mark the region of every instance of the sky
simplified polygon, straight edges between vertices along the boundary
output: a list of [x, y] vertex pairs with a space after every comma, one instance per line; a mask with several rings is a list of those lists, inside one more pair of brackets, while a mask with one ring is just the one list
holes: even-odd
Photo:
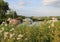
[[29, 16], [60, 16], [60, 0], [3, 0], [7, 2], [8, 2], [9, 6], [9, 8], [16, 11], [18, 15]]

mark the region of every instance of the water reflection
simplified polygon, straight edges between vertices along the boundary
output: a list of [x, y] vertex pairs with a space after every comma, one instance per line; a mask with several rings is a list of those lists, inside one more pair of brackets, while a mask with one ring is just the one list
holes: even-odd
[[[38, 25], [45, 23], [43, 21], [39, 21], [37, 22], [31, 22], [27, 25], [31, 26]], [[21, 24], [19, 25], [25, 25], [27, 23], [25, 22]]]

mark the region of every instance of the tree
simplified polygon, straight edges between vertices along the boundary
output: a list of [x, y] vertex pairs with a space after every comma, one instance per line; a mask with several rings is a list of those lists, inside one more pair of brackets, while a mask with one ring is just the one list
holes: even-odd
[[16, 11], [14, 11], [13, 14], [13, 18], [17, 18], [18, 17]]
[[5, 14], [7, 11], [8, 9], [9, 11], [8, 3], [3, 0], [0, 0], [0, 18], [5, 18]]
[[8, 14], [6, 14], [7, 18], [10, 18], [8, 17], [13, 18], [17, 18], [18, 17], [16, 11], [14, 11], [10, 10]]

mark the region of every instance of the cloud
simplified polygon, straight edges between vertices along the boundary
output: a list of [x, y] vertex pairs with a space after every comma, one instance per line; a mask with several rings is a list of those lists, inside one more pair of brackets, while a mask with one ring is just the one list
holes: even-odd
[[48, 6], [60, 7], [60, 0], [43, 0], [42, 3], [43, 5]]
[[52, 4], [52, 5], [56, 7], [60, 7], [60, 1], [57, 1]]
[[19, 2], [18, 4], [19, 6], [23, 6], [27, 4], [24, 2]]
[[19, 14], [18, 12], [18, 15], [30, 16], [60, 16], [60, 10], [56, 9], [48, 9], [44, 10], [40, 9], [35, 9], [37, 10], [28, 11], [30, 10], [26, 11], [28, 10], [24, 11], [19, 11], [18, 9]]
[[25, 7], [27, 3], [25, 2], [18, 2], [16, 6], [15, 4], [16, 8], [17, 9], [21, 9], [25, 8]]
[[27, 3], [25, 2], [19, 2], [21, 1], [17, 2], [13, 4], [9, 5], [10, 8], [14, 10], [19, 10], [24, 9]]
[[55, 1], [53, 0], [44, 0], [42, 1], [43, 5], [47, 5], [52, 3], [53, 2]]
[[21, 9], [24, 9], [27, 4], [28, 3], [23, 0], [3, 0], [9, 3], [10, 10], [11, 9], [16, 10], [19, 9], [17, 10]]

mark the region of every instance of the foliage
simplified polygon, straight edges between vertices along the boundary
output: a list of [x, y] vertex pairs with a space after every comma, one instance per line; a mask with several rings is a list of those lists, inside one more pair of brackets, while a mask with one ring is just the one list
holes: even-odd
[[5, 15], [5, 14], [7, 11], [8, 9], [9, 11], [8, 3], [3, 1], [4, 0], [0, 0], [0, 18], [6, 18]]
[[25, 19], [26, 17], [21, 15], [17, 16], [21, 19]]
[[[47, 23], [47, 21], [46, 21], [42, 24], [43, 23], [31, 26], [25, 24], [21, 24], [17, 26], [9, 25], [11, 24], [6, 24], [0, 25], [0, 42], [60, 42], [60, 21], [54, 23], [55, 22]], [[52, 25], [53, 24], [53, 27]]]
[[17, 18], [18, 17], [16, 11], [11, 11], [11, 9], [7, 15], [6, 13], [6, 17], [9, 18]]

